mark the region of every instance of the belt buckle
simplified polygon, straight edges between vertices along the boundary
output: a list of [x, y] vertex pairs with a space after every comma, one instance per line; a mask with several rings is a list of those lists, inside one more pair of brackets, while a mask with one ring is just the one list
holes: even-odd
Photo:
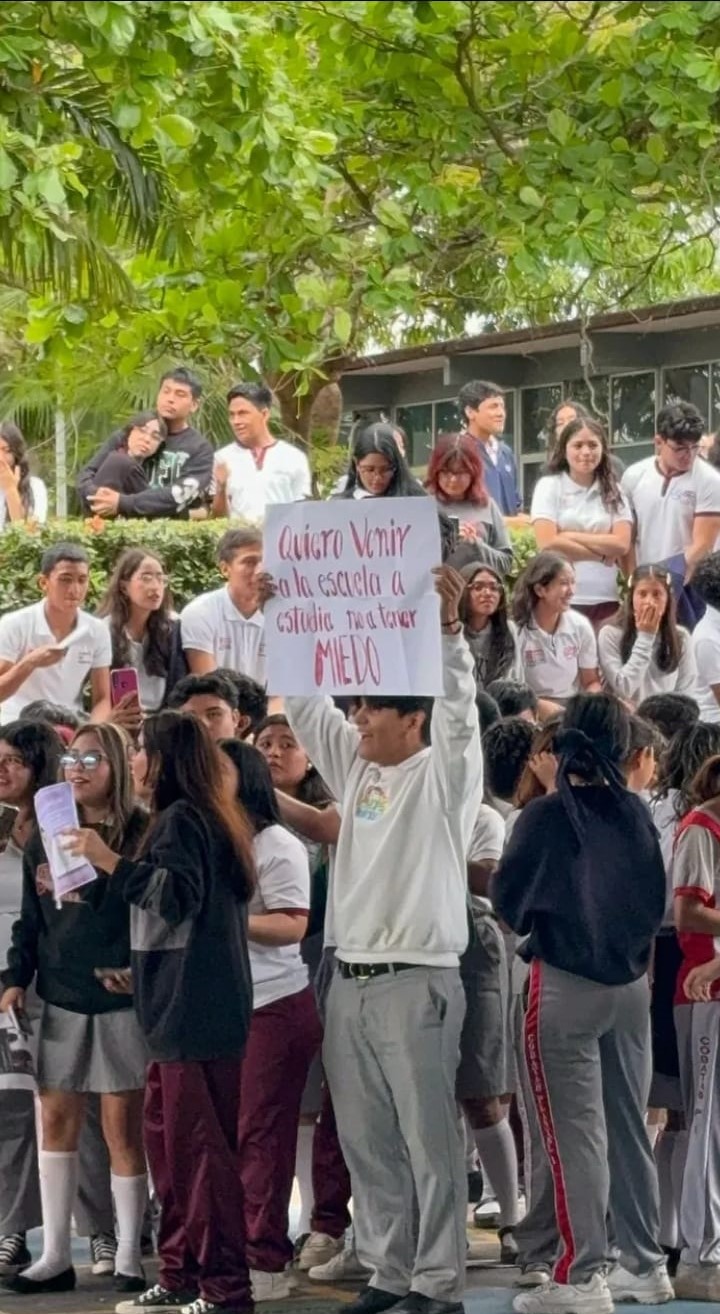
[[364, 969], [366, 965], [360, 964], [353, 964], [349, 964], [351, 978], [360, 981], [366, 981], [371, 979], [371, 973], [365, 970]]

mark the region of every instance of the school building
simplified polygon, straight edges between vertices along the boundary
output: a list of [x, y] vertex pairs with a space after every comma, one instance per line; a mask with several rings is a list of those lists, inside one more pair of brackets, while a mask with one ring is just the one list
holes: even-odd
[[598, 315], [585, 323], [575, 320], [504, 332], [492, 332], [359, 358], [348, 366], [341, 380], [345, 413], [357, 418], [389, 418], [401, 425], [408, 434], [410, 463], [416, 468], [424, 467], [436, 438], [461, 427], [455, 399], [462, 384], [474, 379], [490, 379], [505, 389], [508, 412], [506, 440], [515, 446], [526, 505], [545, 458], [545, 420], [556, 404], [568, 395], [584, 403], [608, 425], [614, 452], [628, 465], [651, 454], [656, 412], [667, 400], [680, 397], [696, 404], [707, 418], [709, 430], [720, 427], [720, 295]]

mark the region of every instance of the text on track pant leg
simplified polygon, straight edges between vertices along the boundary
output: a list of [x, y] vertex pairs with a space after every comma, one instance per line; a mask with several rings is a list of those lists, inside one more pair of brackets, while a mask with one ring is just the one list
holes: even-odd
[[162, 1282], [174, 1290], [197, 1287], [206, 1301], [239, 1309], [249, 1308], [252, 1303], [245, 1253], [244, 1211], [237, 1150], [238, 1110], [242, 1060], [236, 1058], [149, 1064], [145, 1116], [146, 1148], [156, 1190], [165, 1216], [166, 1197], [171, 1211], [170, 1221], [161, 1226], [158, 1239]]
[[463, 1294], [466, 1247], [466, 1181], [462, 1138], [455, 1099], [455, 1085], [465, 1001], [458, 968], [419, 967], [366, 980], [334, 978], [329, 995], [323, 1056], [340, 1137], [353, 1185], [355, 1234], [359, 1258], [372, 1270], [371, 1285], [402, 1295], [410, 1289], [434, 1299], [458, 1300]]
[[683, 1261], [690, 1264], [720, 1264], [720, 1001], [677, 1005], [674, 1010], [681, 1082], [688, 1134], [688, 1145], [680, 1208], [680, 1231], [684, 1242]]
[[[627, 1081], [625, 1096], [635, 1100], [645, 1080], [650, 1041], [649, 1024], [637, 1004], [648, 996], [646, 981], [611, 988], [559, 970], [535, 960], [531, 967], [528, 1006], [525, 1022], [525, 1054], [531, 1088], [553, 1180], [556, 1216], [561, 1245], [554, 1276], [561, 1283], [584, 1283], [606, 1263], [608, 1250], [607, 1226], [610, 1186], [606, 1113], [603, 1092], [603, 1065], [608, 1070], [608, 1055], [614, 1047], [606, 1038], [615, 1030], [636, 1026], [638, 1033], [634, 1044], [625, 1046], [624, 1060], [638, 1064], [638, 1074]], [[643, 1260], [644, 1231], [639, 1239], [625, 1236], [625, 1244], [637, 1258], [636, 1271]], [[657, 1210], [657, 1196], [650, 1191], [645, 1202], [649, 1227]], [[609, 1123], [614, 1134], [617, 1121], [614, 1112]]]

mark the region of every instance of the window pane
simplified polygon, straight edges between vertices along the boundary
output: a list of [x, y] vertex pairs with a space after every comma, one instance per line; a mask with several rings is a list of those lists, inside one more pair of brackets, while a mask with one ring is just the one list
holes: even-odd
[[607, 376], [598, 376], [592, 379], [592, 391], [584, 379], [577, 379], [565, 382], [563, 386], [563, 396], [567, 399], [571, 399], [580, 403], [593, 415], [597, 417], [603, 424], [607, 424], [609, 401], [609, 380]]
[[691, 402], [699, 409], [706, 423], [709, 411], [709, 379], [710, 369], [708, 365], [699, 365], [684, 367], [671, 367], [663, 370], [663, 392], [664, 402], [671, 402], [680, 400]]
[[435, 439], [445, 434], [458, 434], [464, 426], [461, 420], [458, 407], [454, 399], [435, 402]]
[[549, 415], [562, 398], [562, 385], [558, 383], [534, 388], [529, 388], [521, 390], [522, 422], [522, 430], [521, 451], [523, 455], [546, 452], [545, 427]]
[[414, 467], [424, 467], [428, 462], [433, 443], [433, 433], [432, 429], [433, 411], [432, 403], [427, 403], [397, 408], [396, 419], [407, 435], [407, 453], [409, 464]]
[[[644, 442], [652, 442], [655, 430], [655, 371], [641, 373], [613, 376], [611, 380], [612, 415], [611, 442], [620, 448]], [[638, 459], [633, 451], [632, 460]], [[617, 454], [624, 460], [621, 450]]]
[[521, 468], [521, 490], [523, 507], [529, 512], [534, 488], [546, 467], [545, 459], [537, 461], [523, 461]]
[[626, 469], [638, 462], [647, 459], [655, 454], [655, 445], [653, 440], [652, 442], [638, 444], [625, 449], [615, 450], [613, 453], [613, 458], [618, 457]]

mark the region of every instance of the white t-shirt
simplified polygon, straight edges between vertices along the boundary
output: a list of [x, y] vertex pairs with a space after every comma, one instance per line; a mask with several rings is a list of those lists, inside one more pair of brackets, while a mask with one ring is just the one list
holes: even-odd
[[[531, 521], [545, 520], [554, 522], [559, 532], [610, 533], [618, 522], [632, 523], [632, 512], [624, 495], [617, 511], [607, 510], [602, 501], [602, 490], [597, 479], [589, 488], [578, 484], [565, 472], [541, 477], [532, 494]], [[576, 580], [575, 602], [588, 606], [618, 600], [617, 567], [605, 565], [598, 561], [573, 561]]]
[[[33, 496], [33, 509], [28, 519], [40, 524], [46, 523], [48, 515], [48, 495], [46, 486], [43, 480], [35, 476], [30, 476], [30, 484]], [[0, 490], [0, 531], [12, 523], [8, 517], [6, 497], [4, 492]]]
[[[91, 671], [111, 668], [111, 644], [109, 630], [103, 621], [83, 611], [79, 611], [75, 627], [63, 658], [55, 665], [33, 671], [17, 692], [4, 701], [0, 710], [0, 721], [6, 724], [18, 718], [25, 706], [37, 699], [81, 710], [82, 706], [82, 690]], [[50, 630], [45, 613], [45, 605], [43, 601], [4, 615], [0, 620], [0, 661], [15, 663], [32, 649], [56, 644], [57, 640]]]
[[[248, 908], [249, 915], [285, 910], [300, 910], [308, 912], [310, 907], [310, 874], [307, 852], [301, 841], [282, 826], [272, 825], [260, 832], [253, 841], [257, 874], [257, 883]], [[301, 956], [300, 943], [281, 946], [262, 945], [249, 940], [248, 944], [254, 996], [254, 1009], [259, 1008], [305, 989], [309, 982], [308, 969]]]
[[215, 454], [215, 465], [224, 464], [228, 470], [226, 493], [230, 517], [256, 523], [263, 522], [267, 505], [299, 501], [311, 497], [311, 476], [307, 458], [298, 448], [283, 440], [279, 440], [266, 449], [262, 465], [259, 469], [251, 451], [236, 441], [220, 449]]
[[661, 850], [666, 876], [666, 907], [662, 926], [674, 926], [673, 901], [672, 865], [675, 833], [680, 820], [677, 810], [679, 791], [671, 788], [665, 796], [651, 799], [649, 806]]
[[[138, 674], [140, 706], [146, 712], [153, 712], [159, 710], [162, 706], [166, 690], [167, 680], [165, 676], [152, 675], [145, 669], [144, 660], [143, 643], [132, 639], [130, 635], [126, 633], [126, 639], [128, 654], [126, 665], [134, 668]], [[110, 632], [110, 617], [101, 618]]]
[[[467, 857], [468, 863], [478, 863], [490, 861], [499, 862], [504, 847], [505, 829], [502, 819], [494, 809], [483, 802], [479, 807], [477, 818], [474, 825]], [[472, 907], [476, 910], [492, 911], [491, 899], [476, 895], [471, 896]]]
[[188, 604], [181, 614], [181, 635], [183, 650], [193, 649], [213, 655], [218, 665], [249, 676], [264, 686], [266, 682], [264, 618], [260, 611], [246, 619], [234, 604], [226, 586], [198, 597]]
[[551, 634], [539, 628], [533, 622], [518, 629], [519, 649], [527, 683], [539, 697], [559, 701], [569, 698], [581, 688], [579, 673], [581, 669], [596, 669], [598, 665], [597, 643], [593, 627], [585, 616], [571, 609], [562, 614], [555, 632]]
[[629, 467], [622, 478], [622, 488], [634, 510], [637, 526], [636, 556], [638, 565], [658, 563], [683, 554], [691, 542], [695, 515], [720, 515], [720, 474], [704, 460], [698, 458], [689, 472], [668, 479], [659, 471], [655, 457], [650, 457]]
[[711, 685], [720, 685], [720, 611], [708, 606], [704, 615], [695, 628], [692, 635], [692, 646], [697, 672], [697, 689], [694, 695], [700, 706], [700, 720], [707, 723], [720, 723], [720, 707], [712, 691]]
[[670, 673], [659, 670], [656, 659], [658, 641], [656, 636], [641, 632], [637, 634], [627, 660], [623, 662], [621, 651], [622, 629], [614, 624], [607, 624], [599, 631], [598, 646], [601, 670], [607, 686], [620, 697], [638, 704], [648, 697], [662, 693], [679, 693], [698, 699], [698, 683], [690, 636], [686, 630], [679, 626], [680, 658], [677, 668]]

